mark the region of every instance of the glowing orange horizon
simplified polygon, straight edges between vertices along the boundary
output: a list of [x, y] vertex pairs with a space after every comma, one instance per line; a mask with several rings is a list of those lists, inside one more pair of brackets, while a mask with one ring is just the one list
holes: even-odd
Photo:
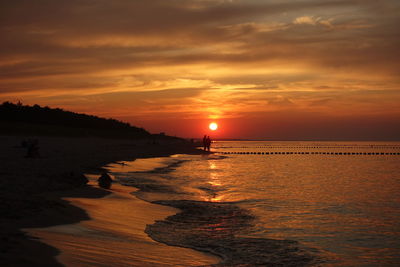
[[[3, 39], [9, 41], [0, 43], [0, 66], [4, 75], [0, 75], [0, 103], [7, 101], [27, 105], [35, 104], [124, 121], [153, 133], [162, 133], [191, 139], [210, 134], [214, 139], [337, 140], [399, 140], [400, 132], [400, 90], [398, 44], [398, 33], [394, 31], [399, 23], [398, 1], [350, 1], [347, 6], [338, 1], [331, 1], [326, 5], [317, 0], [299, 1], [285, 6], [285, 16], [281, 16], [282, 8], [278, 1], [258, 1], [108, 1], [106, 5], [98, 2], [89, 8], [65, 1], [65, 8], [61, 9], [56, 1], [49, 1], [42, 19], [37, 20], [37, 13], [31, 10], [43, 10], [37, 2], [27, 5], [22, 1], [2, 1], [2, 10], [18, 10], [18, 12], [4, 12], [1, 31]], [[155, 9], [158, 13], [156, 19], [149, 21]], [[107, 14], [107, 21], [87, 18], [100, 18]], [[309, 9], [310, 3], [315, 3], [308, 14], [303, 11]], [[69, 20], [71, 9], [74, 13], [74, 21]], [[60, 16], [51, 15], [55, 9]], [[369, 12], [378, 9], [386, 12]], [[268, 9], [268, 17], [263, 14]], [[217, 124], [210, 128], [212, 122]]]

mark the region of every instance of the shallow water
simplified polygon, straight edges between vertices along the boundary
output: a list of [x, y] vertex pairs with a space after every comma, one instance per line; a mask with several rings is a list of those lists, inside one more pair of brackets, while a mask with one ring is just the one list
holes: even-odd
[[[400, 143], [365, 142], [218, 142], [213, 144], [213, 150], [218, 154], [207, 156], [176, 155], [172, 157], [140, 160], [120, 165], [110, 166], [116, 177], [124, 183], [141, 188], [138, 196], [146, 200], [181, 208], [184, 212], [180, 216], [167, 219], [165, 223], [148, 226], [147, 233], [156, 240], [173, 245], [185, 246], [214, 253], [222, 257], [240, 252], [246, 261], [260, 259], [262, 263], [279, 263], [290, 257], [290, 265], [371, 266], [398, 266], [400, 262], [400, 157]], [[267, 245], [278, 254], [283, 254], [282, 258], [272, 258], [265, 249]], [[169, 225], [182, 229], [173, 234]], [[241, 263], [231, 257], [231, 264]], [[280, 243], [276, 240], [289, 240], [289, 243]], [[188, 211], [188, 206], [197, 208]], [[182, 237], [174, 243], [176, 236]], [[251, 249], [242, 252], [246, 246]], [[207, 222], [212, 220], [214, 227]], [[242, 154], [226, 154], [234, 152]]]

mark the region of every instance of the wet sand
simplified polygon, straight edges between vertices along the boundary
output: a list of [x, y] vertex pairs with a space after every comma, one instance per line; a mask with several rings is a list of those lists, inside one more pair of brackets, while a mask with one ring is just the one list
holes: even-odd
[[[213, 264], [218, 262], [219, 258], [211, 256], [189, 249], [168, 246], [154, 241], [145, 234], [146, 225], [153, 223], [157, 220], [161, 220], [178, 212], [177, 209], [148, 203], [138, 199], [129, 192], [135, 191], [130, 187], [114, 184], [110, 194], [100, 199], [88, 198], [66, 198], [71, 204], [85, 210], [91, 219], [72, 224], [33, 229], [23, 229], [33, 236], [39, 238], [44, 242], [60, 250], [61, 254], [56, 258], [59, 262], [67, 266], [195, 266]], [[84, 194], [89, 195], [91, 190], [80, 189]]]

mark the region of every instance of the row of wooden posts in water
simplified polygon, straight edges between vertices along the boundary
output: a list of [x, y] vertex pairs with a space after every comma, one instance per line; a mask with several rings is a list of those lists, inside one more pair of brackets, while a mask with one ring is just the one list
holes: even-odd
[[326, 155], [400, 155], [400, 152], [317, 152], [319, 151], [312, 152], [306, 151], [308, 152], [247, 152], [241, 151], [243, 152], [218, 152], [216, 153], [227, 154], [237, 154], [266, 155], [291, 155], [295, 154], [299, 155], [303, 155], [307, 154], [307, 155], [311, 154]]
[[366, 145], [364, 146], [248, 146], [228, 147], [222, 147], [225, 148], [241, 148], [239, 149], [246, 148], [253, 148], [251, 149], [258, 148], [274, 149], [276, 148], [295, 149], [295, 148], [308, 149], [336, 149], [340, 148], [351, 149], [400, 149], [400, 146], [383, 146], [385, 145], [377, 146], [372, 146]]

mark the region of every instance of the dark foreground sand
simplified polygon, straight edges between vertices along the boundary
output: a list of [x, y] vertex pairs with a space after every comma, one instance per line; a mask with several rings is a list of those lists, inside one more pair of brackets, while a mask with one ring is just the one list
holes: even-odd
[[[114, 262], [116, 266], [160, 266], [159, 258], [151, 256], [153, 251], [165, 256], [165, 266], [177, 265], [180, 261], [185, 267], [196, 261], [200, 264], [211, 264], [217, 262], [216, 258], [187, 249], [170, 247], [154, 242], [143, 233], [146, 224], [171, 214], [176, 211], [172, 208], [146, 203], [128, 195], [130, 189], [118, 186], [110, 191], [100, 189], [95, 186], [83, 186], [82, 173], [101, 173], [101, 167], [109, 163], [124, 160], [131, 160], [142, 157], [165, 156], [178, 153], [199, 153], [191, 145], [179, 142], [162, 142], [155, 144], [146, 140], [138, 141], [102, 139], [94, 138], [62, 138], [38, 137], [40, 158], [26, 158], [26, 149], [21, 146], [22, 137], [0, 136], [0, 210], [1, 214], [0, 227], [0, 258], [1, 266], [62, 266], [59, 261], [70, 266], [101, 266], [98, 256], [102, 255], [109, 261], [103, 261], [103, 266], [112, 266], [109, 262]], [[113, 234], [103, 238], [102, 244], [97, 238], [96, 231]], [[123, 256], [125, 252], [131, 254], [119, 262], [112, 260], [118, 256]], [[123, 208], [122, 201], [130, 201], [129, 210]], [[107, 249], [106, 244], [114, 244], [114, 250]], [[130, 235], [129, 243], [123, 239]], [[91, 234], [93, 240], [84, 237]], [[140, 211], [133, 215], [134, 210]], [[94, 244], [90, 245], [91, 240]]]

